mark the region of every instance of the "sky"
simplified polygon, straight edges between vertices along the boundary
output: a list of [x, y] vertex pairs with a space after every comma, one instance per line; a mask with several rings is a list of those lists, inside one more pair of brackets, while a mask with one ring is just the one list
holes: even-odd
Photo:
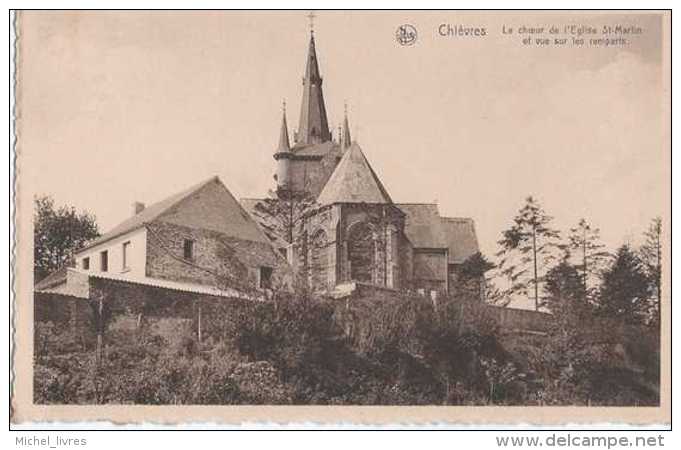
[[[559, 229], [566, 230], [584, 217], [601, 229], [602, 239], [611, 249], [625, 242], [636, 244], [651, 218], [668, 213], [670, 189], [668, 126], [660, 16], [651, 14], [635, 16], [530, 13], [420, 12], [319, 12], [315, 21], [315, 35], [330, 125], [335, 129], [342, 119], [343, 105], [347, 100], [352, 133], [395, 202], [438, 202], [441, 215], [474, 218], [481, 250], [491, 257], [497, 250], [497, 242], [528, 194], [538, 198]], [[103, 232], [130, 216], [133, 201], [152, 203], [217, 174], [236, 197], [262, 197], [274, 184], [275, 162], [272, 157], [278, 139], [283, 99], [288, 103], [290, 135], [297, 126], [309, 32], [307, 12], [33, 12], [22, 13], [19, 22], [18, 144], [20, 201], [30, 202], [33, 195], [50, 194], [56, 202], [94, 213]], [[643, 30], [625, 48], [544, 47], [522, 45], [520, 35], [502, 35], [502, 28], [549, 26], [636, 24]], [[485, 37], [444, 37], [437, 34], [440, 24], [486, 28]], [[397, 45], [394, 31], [405, 22], [419, 30], [413, 46]]]

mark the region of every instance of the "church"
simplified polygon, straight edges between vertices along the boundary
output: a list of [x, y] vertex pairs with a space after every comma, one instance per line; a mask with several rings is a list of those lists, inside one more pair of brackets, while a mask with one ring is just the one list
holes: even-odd
[[[357, 141], [352, 140], [346, 107], [343, 124], [335, 137], [329, 126], [323, 91], [323, 81], [316, 51], [314, 31], [311, 30], [303, 80], [303, 88], [298, 126], [291, 143], [285, 108], [283, 114], [278, 143], [273, 155], [276, 165], [277, 193], [281, 196], [313, 198], [316, 205], [304, 218], [303, 237], [294, 243], [287, 242], [292, 249], [279, 249], [288, 255], [289, 262], [299, 274], [303, 271], [313, 290], [343, 295], [355, 290], [358, 285], [400, 290], [407, 290], [434, 297], [447, 294], [456, 283], [458, 267], [469, 257], [479, 252], [473, 219], [468, 218], [442, 217], [435, 203], [395, 203]], [[259, 199], [244, 199], [241, 203], [252, 213]], [[286, 245], [286, 239], [275, 239]]]
[[393, 200], [358, 142], [352, 139], [346, 109], [342, 127], [335, 136], [329, 126], [323, 92], [323, 83], [315, 46], [315, 34], [311, 31], [306, 59], [298, 127], [291, 141], [285, 110], [273, 155], [278, 199], [312, 198], [310, 208], [303, 213], [300, 236], [274, 236], [265, 232], [265, 225], [255, 211], [263, 199], [236, 199], [219, 177], [213, 177], [149, 206], [135, 200], [130, 218], [75, 252], [74, 267], [65, 268], [36, 283], [36, 295], [50, 298], [85, 299], [128, 297], [135, 300], [169, 298], [179, 295], [223, 298], [265, 292], [300, 281], [319, 294], [340, 298], [370, 289], [412, 292], [433, 298], [450, 293], [456, 285], [459, 266], [479, 250], [473, 219], [441, 216], [436, 203], [400, 203]]

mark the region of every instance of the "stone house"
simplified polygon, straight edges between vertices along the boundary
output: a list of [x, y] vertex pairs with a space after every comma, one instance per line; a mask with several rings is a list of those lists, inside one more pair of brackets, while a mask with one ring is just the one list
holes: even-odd
[[276, 287], [291, 278], [286, 261], [276, 250], [258, 226], [232, 195], [218, 177], [213, 177], [148, 207], [135, 202], [133, 215], [105, 234], [89, 243], [75, 253], [75, 267], [61, 270], [36, 284], [36, 292], [64, 293], [81, 297], [87, 296], [87, 289], [78, 288], [88, 285], [87, 278], [109, 279], [153, 286], [199, 292], [219, 295], [228, 293], [232, 295]]

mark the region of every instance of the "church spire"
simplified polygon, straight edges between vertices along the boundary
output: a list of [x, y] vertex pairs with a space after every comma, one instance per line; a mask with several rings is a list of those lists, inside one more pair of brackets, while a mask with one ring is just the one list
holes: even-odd
[[314, 31], [311, 28], [309, 46], [306, 64], [305, 74], [303, 80], [303, 94], [301, 108], [300, 119], [296, 136], [296, 143], [306, 145], [330, 141], [332, 138], [329, 128], [322, 90], [322, 78], [320, 74], [315, 45]]
[[351, 140], [349, 125], [348, 121], [347, 102], [344, 106], [344, 120], [342, 128], [341, 140], [340, 140], [342, 149], [345, 149], [350, 147], [352, 141]]
[[286, 115], [286, 103], [284, 100], [282, 107], [282, 121], [280, 133], [279, 141], [276, 153], [285, 153], [290, 152], [290, 144], [287, 124]]

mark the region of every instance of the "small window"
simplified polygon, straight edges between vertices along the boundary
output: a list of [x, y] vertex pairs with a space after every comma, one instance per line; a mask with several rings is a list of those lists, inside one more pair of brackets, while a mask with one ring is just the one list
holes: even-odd
[[90, 258], [88, 257], [82, 259], [82, 269], [85, 270], [89, 270], [90, 268]]
[[262, 289], [267, 289], [271, 288], [272, 275], [273, 269], [269, 267], [260, 267], [260, 274], [259, 287]]
[[129, 257], [130, 241], [129, 241], [122, 243], [122, 269], [124, 270], [129, 269]]
[[100, 268], [102, 272], [107, 272], [108, 270], [108, 251], [103, 251], [101, 252], [100, 253]]
[[194, 241], [189, 239], [185, 239], [184, 241], [183, 248], [183, 255], [184, 259], [191, 260], [195, 259], [194, 258]]

